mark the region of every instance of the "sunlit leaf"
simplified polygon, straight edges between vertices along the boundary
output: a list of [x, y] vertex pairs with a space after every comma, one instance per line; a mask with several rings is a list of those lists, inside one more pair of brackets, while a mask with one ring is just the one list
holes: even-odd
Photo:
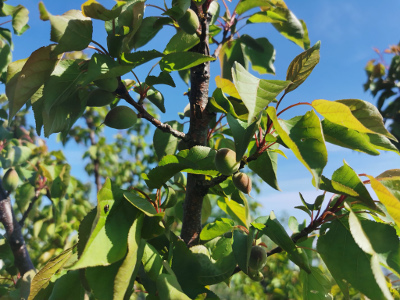
[[134, 222], [131, 227], [128, 234], [128, 251], [126, 256], [122, 264], [119, 269], [114, 282], [114, 292], [113, 299], [123, 299], [132, 278], [136, 278], [137, 273], [138, 273], [144, 249], [145, 243], [141, 238], [141, 228], [143, 224], [143, 215], [140, 215]]
[[117, 7], [111, 10], [106, 9], [106, 8], [95, 0], [89, 0], [84, 3], [81, 6], [82, 13], [84, 16], [105, 21], [111, 20], [117, 17], [118, 17], [121, 12], [122, 7], [121, 6], [117, 6]]
[[393, 218], [397, 225], [398, 226], [400, 226], [400, 199], [398, 198], [380, 182], [378, 180], [371, 176], [367, 175], [367, 176], [370, 180], [372, 189], [373, 189], [378, 197], [379, 201], [383, 203], [391, 217]]
[[317, 186], [318, 186], [323, 169], [327, 162], [327, 152], [322, 132], [321, 124], [319, 119], [313, 111], [309, 111], [303, 116], [296, 117], [290, 120], [278, 122], [275, 109], [274, 107], [268, 107], [267, 112], [273, 122], [274, 127], [282, 140], [293, 152], [298, 159], [303, 163], [312, 174]]
[[46, 288], [50, 281], [52, 276], [65, 264], [72, 254], [72, 248], [68, 248], [56, 257], [52, 259], [36, 274], [32, 281], [31, 286], [30, 294], [28, 300], [33, 300], [36, 296], [41, 290]]
[[168, 54], [176, 52], [183, 52], [188, 50], [199, 43], [200, 41], [199, 37], [195, 34], [189, 34], [187, 33], [183, 30], [179, 30], [169, 41], [164, 50], [164, 54]]
[[235, 119], [231, 114], [227, 114], [227, 120], [233, 136], [235, 144], [236, 156], [236, 161], [240, 161], [247, 150], [247, 148], [257, 128], [257, 122], [254, 122], [251, 124]]
[[215, 79], [217, 88], [219, 88], [223, 91], [222, 92], [227, 94], [238, 99], [241, 99], [239, 94], [235, 86], [230, 80], [217, 76]]
[[225, 218], [219, 218], [214, 221], [214, 222], [206, 224], [202, 230], [200, 234], [200, 239], [203, 240], [210, 240], [223, 234], [229, 231], [234, 227], [234, 224], [233, 220]]
[[249, 112], [248, 123], [252, 123], [259, 113], [265, 109], [275, 98], [279, 94], [287, 87], [290, 82], [284, 81], [259, 79], [248, 72], [245, 69], [242, 65], [235, 63], [232, 73], [235, 86], [242, 100]]
[[308, 273], [303, 270], [300, 271], [300, 280], [303, 288], [302, 299], [307, 300], [332, 299], [329, 295], [331, 290], [331, 283], [328, 277], [317, 267], [311, 267], [311, 271], [312, 272]]

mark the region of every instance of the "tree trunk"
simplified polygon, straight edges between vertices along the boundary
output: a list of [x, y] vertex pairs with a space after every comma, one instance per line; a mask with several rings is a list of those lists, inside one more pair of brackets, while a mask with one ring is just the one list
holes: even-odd
[[[190, 69], [190, 73], [191, 88], [189, 97], [190, 105], [190, 127], [187, 135], [190, 148], [197, 145], [207, 146], [207, 136], [210, 122], [212, 115], [207, 111], [210, 73], [210, 63], [207, 62]], [[181, 234], [181, 238], [189, 245], [195, 244], [198, 239], [201, 228], [201, 212], [203, 199], [206, 194], [202, 185], [204, 179], [204, 175], [188, 174], [187, 183], [186, 196], [183, 207], [183, 221]], [[192, 6], [192, 9], [199, 15], [201, 31], [200, 38], [200, 43], [191, 50], [205, 55], [210, 55], [208, 41], [208, 20], [204, 15], [200, 7]]]

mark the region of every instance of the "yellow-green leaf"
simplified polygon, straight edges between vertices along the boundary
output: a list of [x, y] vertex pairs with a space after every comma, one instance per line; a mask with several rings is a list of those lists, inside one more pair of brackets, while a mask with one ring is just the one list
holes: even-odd
[[395, 197], [383, 184], [373, 177], [368, 175], [366, 176], [370, 179], [371, 185], [371, 186], [375, 192], [378, 197], [379, 201], [383, 203], [385, 206], [389, 214], [394, 220], [395, 221], [397, 226], [400, 226], [400, 200]]
[[219, 88], [225, 93], [229, 95], [238, 99], [242, 99], [241, 98], [235, 86], [230, 80], [217, 76], [215, 79], [217, 87]]

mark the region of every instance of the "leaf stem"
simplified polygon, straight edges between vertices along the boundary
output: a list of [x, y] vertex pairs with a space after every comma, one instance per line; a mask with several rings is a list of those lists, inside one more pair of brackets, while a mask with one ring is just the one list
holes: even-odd
[[103, 51], [103, 52], [109, 56], [110, 56], [110, 55], [106, 49], [99, 43], [93, 40], [91, 42], [100, 47]]
[[284, 112], [296, 106], [303, 105], [308, 105], [313, 106], [310, 103], [306, 102], [301, 102], [294, 104], [287, 107], [278, 113], [277, 112], [277, 117], [283, 113]]

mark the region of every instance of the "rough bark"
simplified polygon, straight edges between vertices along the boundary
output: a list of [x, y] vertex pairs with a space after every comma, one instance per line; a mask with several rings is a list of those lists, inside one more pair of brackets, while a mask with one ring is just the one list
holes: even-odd
[[21, 226], [17, 221], [14, 214], [11, 203], [10, 198], [6, 194], [3, 189], [0, 188], [0, 221], [3, 225], [6, 233], [6, 237], [9, 243], [14, 256], [14, 263], [16, 267], [17, 267], [22, 277], [27, 271], [34, 269], [33, 265], [26, 247], [24, 239], [21, 230]]
[[[207, 111], [210, 73], [210, 63], [206, 62], [191, 69], [190, 79], [191, 83], [191, 88], [189, 97], [190, 105], [190, 126], [187, 134], [189, 146], [192, 147], [198, 145], [207, 146], [207, 136], [209, 125], [212, 115]], [[187, 183], [186, 196], [183, 207], [183, 221], [181, 234], [181, 238], [189, 245], [195, 244], [197, 242], [201, 228], [201, 212], [203, 199], [207, 192], [204, 188], [204, 175], [188, 174]], [[208, 20], [201, 10], [201, 8], [191, 7], [199, 16], [201, 26], [200, 43], [191, 50], [206, 55], [210, 55], [208, 41]]]

